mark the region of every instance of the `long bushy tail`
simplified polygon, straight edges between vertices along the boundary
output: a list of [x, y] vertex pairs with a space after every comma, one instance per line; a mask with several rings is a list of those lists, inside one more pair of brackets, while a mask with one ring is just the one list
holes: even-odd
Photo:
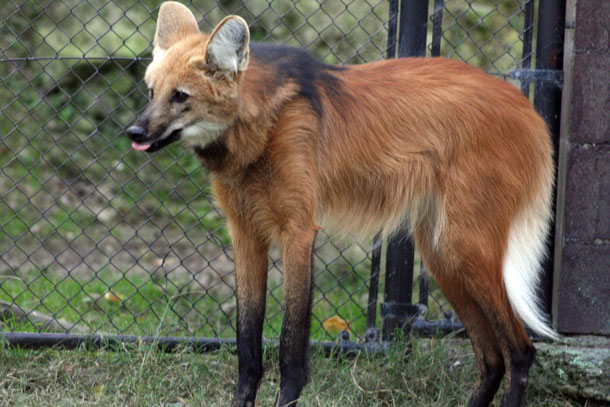
[[525, 208], [514, 221], [510, 230], [508, 244], [503, 263], [503, 277], [509, 301], [517, 315], [534, 331], [540, 335], [554, 339], [560, 336], [549, 326], [548, 319], [541, 310], [540, 300], [537, 292], [541, 275], [541, 263], [545, 256], [545, 244], [551, 216], [551, 182], [543, 182], [543, 187], [536, 201], [529, 208]]

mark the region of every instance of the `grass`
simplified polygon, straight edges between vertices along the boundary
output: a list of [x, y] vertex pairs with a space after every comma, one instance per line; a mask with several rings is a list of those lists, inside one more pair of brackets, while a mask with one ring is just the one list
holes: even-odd
[[[0, 350], [0, 406], [54, 406], [59, 407], [100, 406], [151, 407], [228, 406], [237, 381], [236, 357], [230, 348], [207, 354], [194, 354], [184, 350], [169, 354], [158, 351], [149, 346], [135, 346], [118, 351], [80, 349], [75, 351], [41, 350], [24, 350], [5, 347]], [[385, 355], [359, 355], [353, 358], [335, 357], [326, 358], [314, 350], [311, 359], [312, 375], [302, 395], [299, 406], [321, 407], [350, 406], [391, 407], [395, 406], [424, 407], [434, 406], [445, 407], [464, 406], [474, 383], [474, 361], [467, 342], [450, 340], [420, 340], [414, 339], [410, 361], [405, 363], [406, 344], [399, 343], [391, 347]], [[527, 398], [527, 407], [594, 407], [592, 402], [573, 400], [552, 391], [548, 385], [549, 373], [534, 367]], [[277, 348], [267, 347], [265, 351], [264, 362], [266, 373], [261, 383], [257, 401], [259, 406], [273, 406], [279, 389], [278, 355]], [[501, 395], [497, 395], [494, 406], [498, 406]]]
[[[126, 333], [138, 335], [152, 335], [159, 333], [163, 335], [213, 337], [234, 337], [234, 330], [236, 314], [234, 294], [228, 286], [206, 288], [190, 279], [167, 279], [127, 273], [123, 274], [107, 271], [88, 276], [65, 276], [43, 271], [18, 272], [13, 276], [0, 276], [0, 300], [16, 304], [27, 310], [33, 310], [105, 333]], [[355, 271], [336, 268], [322, 271], [318, 277], [312, 326], [314, 340], [334, 340], [340, 330], [332, 329], [326, 330], [321, 326], [328, 317], [335, 315], [349, 322], [351, 330], [361, 336], [366, 328], [366, 316], [363, 311], [366, 305], [368, 288], [364, 282], [367, 275], [367, 268], [363, 267]], [[269, 284], [270, 295], [267, 302], [265, 333], [266, 338], [277, 338], [280, 332], [282, 317], [283, 286], [280, 280], [272, 280]], [[44, 329], [28, 322], [11, 319], [3, 322], [0, 318], [0, 330], [32, 332]]]

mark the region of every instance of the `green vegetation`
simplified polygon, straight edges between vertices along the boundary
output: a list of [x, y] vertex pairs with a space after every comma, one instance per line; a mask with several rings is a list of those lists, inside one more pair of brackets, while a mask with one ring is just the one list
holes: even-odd
[[[153, 407], [228, 406], [237, 382], [236, 356], [227, 348], [214, 353], [200, 354], [184, 351], [171, 354], [161, 353], [149, 345], [129, 346], [118, 352], [88, 350], [84, 348], [77, 351], [0, 349], [0, 388], [2, 392], [0, 406], [54, 406], [61, 407], [100, 406]], [[326, 358], [314, 350], [311, 365], [312, 376], [302, 395], [299, 406], [308, 407], [360, 406], [373, 407], [409, 406], [414, 407], [446, 407], [465, 406], [475, 379], [475, 362], [468, 343], [446, 339], [429, 341], [415, 340], [409, 362], [405, 363], [406, 344], [399, 343], [390, 348], [386, 355], [359, 355], [353, 358], [334, 357]], [[553, 391], [549, 383], [554, 378], [535, 364], [526, 401], [529, 407], [595, 407], [593, 402], [574, 400]], [[279, 389], [278, 348], [267, 347], [264, 354], [266, 372], [260, 386], [258, 401], [261, 406], [273, 406]], [[498, 394], [494, 405], [498, 406], [502, 394]]]
[[[115, 333], [127, 333], [139, 335], [194, 336], [203, 337], [234, 337], [236, 311], [234, 295], [229, 285], [219, 284], [208, 289], [194, 280], [178, 279], [149, 278], [138, 274], [123, 274], [106, 271], [87, 276], [61, 276], [46, 272], [19, 272], [17, 277], [0, 276], [0, 301], [19, 304], [24, 310], [35, 311], [87, 328], [92, 332]], [[330, 316], [335, 315], [349, 322], [349, 327], [354, 334], [363, 335], [365, 330], [366, 316], [363, 310], [367, 300], [366, 275], [356, 272], [340, 271], [336, 269], [324, 271], [333, 275], [316, 286], [312, 326], [313, 340], [335, 340], [340, 330], [334, 327], [325, 330], [321, 324]], [[269, 288], [271, 295], [267, 302], [266, 322], [264, 334], [267, 338], [277, 338], [281, 329], [283, 288], [279, 279], [271, 279]], [[49, 329], [43, 325], [34, 326], [32, 322], [13, 318], [3, 322], [0, 318], [0, 330], [29, 332]]]

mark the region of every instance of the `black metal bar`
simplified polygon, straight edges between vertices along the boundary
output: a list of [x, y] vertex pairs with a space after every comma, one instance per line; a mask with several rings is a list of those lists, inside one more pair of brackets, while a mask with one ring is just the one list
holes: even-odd
[[[524, 21], [523, 36], [522, 59], [521, 69], [525, 70], [530, 69], [532, 57], [532, 48], [534, 11], [535, 1], [533, 0], [526, 0], [524, 7]], [[529, 97], [530, 85], [528, 81], [521, 80], [521, 89], [523, 94]]]
[[378, 234], [373, 241], [373, 245], [371, 263], [371, 274], [369, 284], [367, 311], [367, 320], [366, 324], [367, 330], [367, 339], [368, 337], [368, 331], [372, 329], [376, 329], [376, 325], [377, 303], [379, 280], [381, 262], [382, 240]]
[[[411, 305], [413, 276], [414, 254], [414, 246], [406, 231], [401, 231], [389, 240], [387, 254], [384, 302], [382, 310], [384, 315], [382, 330], [382, 340], [388, 340], [392, 338], [397, 328], [401, 328], [406, 335], [410, 330], [410, 324], [418, 312], [418, 308]], [[426, 42], [428, 11], [429, 0], [401, 0], [398, 18], [399, 22], [398, 57], [417, 56], [426, 56]], [[398, 311], [405, 312], [399, 316]], [[393, 16], [392, 11], [389, 16]]]
[[157, 337], [129, 335], [86, 335], [63, 333], [25, 332], [0, 332], [0, 342], [14, 346], [31, 349], [50, 347], [58, 347], [64, 349], [74, 349], [83, 346], [89, 346], [93, 348], [119, 348], [124, 344], [155, 344], [159, 350], [170, 352], [181, 346], [186, 346], [197, 352], [206, 352], [216, 350], [228, 345], [235, 345], [236, 339], [181, 337], [167, 337], [163, 336]]
[[[83, 57], [77, 56], [61, 56], [58, 55], [54, 56], [44, 56], [14, 57], [10, 57], [0, 58], [0, 63], [5, 62], [31, 62], [44, 61], [67, 60], [83, 60]], [[138, 62], [143, 61], [148, 62], [152, 61], [153, 57], [128, 57], [112, 56], [102, 57], [88, 56], [84, 59], [97, 61], [101, 60], [106, 61], [117, 61]]]
[[428, 272], [422, 261], [419, 277], [419, 296], [418, 301], [420, 305], [425, 306], [427, 311], [428, 302], [429, 286], [429, 276]]
[[[386, 257], [386, 277], [384, 301], [384, 319], [382, 329], [382, 336], [383, 340], [391, 340], [397, 328], [402, 329], [405, 335], [409, 333], [410, 323], [417, 314], [418, 308], [412, 306], [412, 291], [414, 256], [414, 245], [404, 231], [391, 238], [388, 243], [388, 247]], [[393, 309], [395, 309], [399, 309], [405, 312], [401, 315]], [[409, 305], [414, 308], [408, 308]]]
[[[65, 349], [74, 349], [85, 347], [95, 349], [104, 348], [112, 351], [124, 349], [124, 344], [136, 344], [155, 345], [159, 351], [172, 352], [182, 348], [187, 347], [196, 352], [209, 352], [217, 350], [223, 347], [235, 348], [236, 339], [218, 338], [172, 337], [162, 336], [158, 337], [127, 335], [84, 335], [64, 333], [24, 332], [0, 332], [0, 344], [27, 349], [56, 348]], [[311, 341], [311, 348], [323, 350], [327, 356], [334, 354], [353, 355], [359, 352], [375, 353], [384, 352], [388, 345], [388, 342], [361, 343], [346, 341], [333, 342], [323, 341]], [[413, 330], [424, 336], [444, 335], [463, 329], [461, 322], [448, 319], [433, 321], [418, 319], [413, 322]], [[264, 341], [265, 345], [272, 346], [279, 346], [279, 341]]]
[[389, 5], [388, 28], [387, 44], [386, 53], [386, 58], [394, 58], [396, 55], [397, 33], [398, 21], [399, 5], [398, 0], [390, 0]]
[[426, 56], [426, 41], [427, 31], [428, 9], [429, 0], [401, 0], [400, 7], [399, 22], [400, 20], [398, 47], [398, 57], [421, 56]]
[[[87, 347], [95, 349], [102, 348], [110, 350], [122, 350], [124, 344], [138, 344], [155, 345], [159, 351], [172, 352], [180, 348], [187, 347], [196, 352], [209, 352], [225, 347], [234, 348], [236, 344], [236, 339], [181, 337], [168, 337], [162, 336], [158, 337], [125, 335], [81, 335], [61, 333], [17, 332], [0, 332], [0, 344], [18, 347], [26, 349], [54, 348], [67, 349], [76, 349], [82, 347]], [[383, 352], [387, 347], [388, 343], [359, 343], [347, 341], [333, 342], [313, 341], [310, 347], [322, 350], [327, 356], [332, 354], [353, 355], [359, 352], [376, 353]], [[279, 346], [279, 341], [265, 341], [265, 345]], [[439, 328], [439, 332], [446, 328], [445, 323]], [[432, 328], [428, 326], [427, 331], [432, 332]]]
[[410, 303], [410, 299], [409, 302], [404, 302], [388, 301], [384, 302], [381, 306], [380, 312], [383, 317], [390, 318], [400, 318], [404, 319], [404, 316], [409, 315], [417, 315], [419, 310], [418, 306]]
[[433, 26], [432, 33], [432, 37], [431, 56], [436, 57], [440, 56], [441, 50], [442, 28], [442, 22], [444, 6], [444, 0], [434, 0], [434, 12], [432, 20]]
[[[563, 67], [563, 55], [565, 24], [565, 15], [566, 7], [565, 0], [539, 0], [538, 13], [536, 48], [536, 70], [553, 70], [560, 71]], [[550, 81], [537, 81], [534, 87], [534, 105], [536, 109], [546, 122], [552, 137], [555, 154], [559, 151], [560, 116], [562, 91], [560, 86]], [[541, 281], [541, 294], [544, 310], [550, 315], [552, 307], [553, 258], [554, 246], [554, 220], [549, 238], [549, 254], [543, 264], [543, 273]]]
[[466, 337], [466, 332], [463, 325], [460, 321], [456, 321], [452, 319], [446, 319], [435, 321], [428, 321], [422, 318], [418, 318], [413, 321], [412, 330], [422, 336], [443, 336], [458, 331], [462, 331], [462, 335]]
[[508, 77], [512, 79], [516, 79], [521, 81], [523, 85], [532, 82], [553, 82], [555, 86], [557, 86], [561, 88], [563, 79], [563, 73], [561, 70], [547, 69], [516, 69], [509, 72]]

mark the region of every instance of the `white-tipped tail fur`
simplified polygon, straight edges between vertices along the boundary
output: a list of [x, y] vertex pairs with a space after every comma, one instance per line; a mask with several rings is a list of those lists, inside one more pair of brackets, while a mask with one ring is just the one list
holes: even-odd
[[545, 256], [545, 243], [548, 229], [550, 214], [549, 196], [551, 192], [543, 189], [538, 200], [529, 208], [524, 209], [514, 221], [509, 232], [508, 246], [503, 261], [503, 277], [509, 301], [517, 315], [526, 323], [528, 327], [540, 335], [554, 339], [558, 339], [558, 334], [550, 327], [545, 316], [541, 310], [540, 301], [537, 294], [541, 273], [541, 263]]

